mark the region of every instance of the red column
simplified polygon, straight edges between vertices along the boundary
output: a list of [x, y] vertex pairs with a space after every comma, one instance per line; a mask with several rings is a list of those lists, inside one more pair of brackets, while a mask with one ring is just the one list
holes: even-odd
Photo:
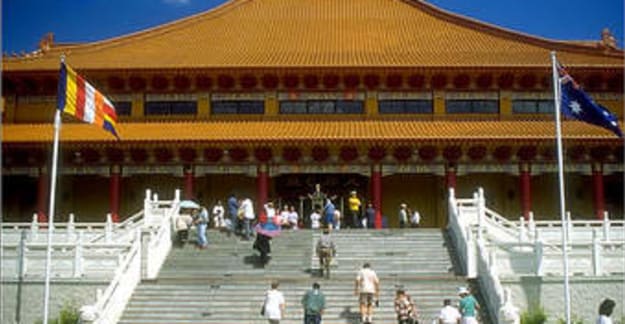
[[264, 209], [264, 204], [266, 204], [268, 197], [268, 181], [269, 183], [268, 169], [266, 164], [258, 165], [257, 176], [257, 204], [259, 219], [262, 222], [266, 221], [266, 217]]
[[604, 189], [603, 178], [602, 165], [599, 163], [594, 163], [592, 167], [593, 193], [593, 199], [595, 214], [597, 218], [602, 220], [604, 217], [605, 206], [604, 197]]
[[194, 197], [194, 175], [193, 168], [190, 166], [186, 166], [184, 169], [184, 199], [193, 199]]
[[121, 169], [119, 165], [113, 165], [110, 170], [109, 197], [109, 206], [112, 222], [119, 222], [120, 188], [120, 171]]
[[36, 209], [37, 217], [37, 221], [40, 223], [47, 223], [48, 219], [47, 214], [47, 208], [49, 196], [49, 184], [50, 178], [45, 167], [39, 168], [39, 175], [37, 185], [37, 205]]
[[531, 180], [530, 167], [528, 163], [523, 163], [519, 165], [520, 171], [520, 178], [519, 182], [520, 188], [520, 198], [522, 214], [525, 219], [529, 221], [529, 214], [531, 210]]
[[376, 212], [375, 217], [375, 228], [378, 229], [382, 228], [382, 212], [381, 214], [382, 206], [382, 184], [381, 177], [382, 179], [381, 169], [380, 165], [375, 165], [372, 167], [371, 184], [372, 202]]
[[445, 182], [447, 191], [450, 188], [456, 188], [456, 169], [453, 165], [448, 165], [446, 171]]

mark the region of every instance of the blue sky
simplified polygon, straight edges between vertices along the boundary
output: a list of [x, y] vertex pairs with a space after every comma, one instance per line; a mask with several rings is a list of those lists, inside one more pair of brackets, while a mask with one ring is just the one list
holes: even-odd
[[[48, 32], [54, 32], [56, 42], [83, 42], [94, 41], [122, 35], [155, 26], [213, 8], [225, 0], [56, 0], [4, 0], [2, 4], [2, 51], [7, 53], [34, 50], [42, 36]], [[428, 0], [433, 4], [452, 12], [521, 32], [546, 38], [568, 40], [598, 40], [602, 29], [607, 26], [617, 38], [619, 46], [623, 47], [623, 0], [469, 0]]]

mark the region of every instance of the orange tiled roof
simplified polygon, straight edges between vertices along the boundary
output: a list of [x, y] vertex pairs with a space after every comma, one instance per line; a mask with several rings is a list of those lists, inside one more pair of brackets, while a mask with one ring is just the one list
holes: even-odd
[[77, 45], [54, 46], [46, 52], [26, 58], [4, 60], [4, 71], [37, 71], [58, 69], [60, 54], [65, 53], [67, 62], [79, 69], [213, 68], [264, 67], [410, 67], [547, 67], [550, 63], [549, 52], [557, 49], [561, 61], [568, 66], [623, 68], [623, 51], [561, 41], [548, 40], [511, 31], [447, 12], [420, 0], [232, 0], [223, 5], [203, 13], [147, 30], [102, 41]]
[[[122, 143], [153, 141], [163, 142], [186, 141], [197, 141], [223, 143], [227, 142], [264, 143], [340, 141], [368, 142], [428, 140], [552, 140], [555, 133], [553, 122], [548, 121], [358, 121], [218, 121], [220, 122], [134, 123], [119, 123], [118, 128]], [[4, 124], [2, 131], [3, 142], [8, 144], [15, 143], [34, 143], [51, 142], [53, 138], [53, 129], [51, 124]], [[113, 142], [117, 140], [107, 132], [89, 124], [74, 123], [62, 125], [61, 142]], [[579, 122], [569, 121], [563, 123], [563, 137], [569, 139], [600, 140], [617, 139], [613, 134], [604, 129]]]

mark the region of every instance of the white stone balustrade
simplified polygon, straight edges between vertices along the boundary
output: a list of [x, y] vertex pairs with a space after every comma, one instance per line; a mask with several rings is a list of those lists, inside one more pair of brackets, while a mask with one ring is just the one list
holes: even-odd
[[[624, 221], [611, 221], [606, 212], [603, 220], [572, 220], [571, 212], [567, 212], [564, 225], [559, 221], [536, 221], [531, 211], [528, 219], [520, 218], [517, 222], [506, 219], [486, 207], [483, 192], [481, 188], [476, 191], [471, 199], [457, 199], [450, 188], [448, 230], [464, 274], [470, 278], [477, 277], [479, 282], [490, 295], [485, 297], [490, 310], [499, 310], [499, 314], [490, 314], [501, 323], [517, 323], [516, 316], [504, 317], [506, 313], [513, 313], [514, 307], [509, 301], [512, 297], [505, 297], [498, 278], [502, 276], [563, 276], [562, 249], [567, 248], [570, 275], [585, 276], [609, 276], [613, 274], [618, 276], [625, 272], [623, 258], [625, 252]], [[565, 235], [566, 247], [562, 246], [562, 235]]]

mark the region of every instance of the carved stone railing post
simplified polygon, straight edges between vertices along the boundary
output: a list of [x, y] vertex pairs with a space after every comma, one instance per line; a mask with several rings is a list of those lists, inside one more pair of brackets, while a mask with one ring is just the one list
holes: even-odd
[[174, 199], [174, 203], [176, 203], [180, 202], [180, 196], [181, 192], [180, 189], [176, 189], [175, 192]]
[[569, 212], [566, 212], [566, 231], [565, 235], [567, 245], [571, 243], [571, 237], [573, 234], [573, 227], [570, 210]]
[[543, 268], [543, 254], [544, 244], [542, 240], [542, 238], [537, 238], [537, 239], [534, 245], [535, 266], [536, 266], [535, 270], [535, 274], [538, 276], [543, 276], [544, 269]]
[[603, 237], [604, 241], [610, 241], [610, 220], [609, 215], [607, 211], [605, 211], [602, 225], [603, 233]]
[[75, 216], [72, 212], [71, 214], [70, 212], [67, 225], [67, 235], [69, 240], [73, 240], [75, 237]]
[[532, 211], [529, 212], [528, 227], [528, 233], [532, 235], [535, 233], [536, 227], [535, 221], [534, 219], [534, 215]]
[[523, 243], [525, 240], [527, 235], [526, 230], [525, 222], [525, 218], [521, 216], [519, 219], [519, 223], [518, 240], [519, 243]]
[[602, 255], [601, 244], [599, 236], [597, 229], [593, 229], [593, 233], [592, 254], [593, 274], [596, 276], [602, 275], [601, 261], [602, 263]]
[[152, 214], [151, 207], [151, 190], [147, 188], [144, 201], [144, 218], [146, 221], [150, 219], [151, 219]]
[[17, 259], [16, 257], [17, 265], [17, 277], [21, 280], [27, 272], [27, 266], [28, 264], [26, 254], [26, 230], [21, 230], [20, 242], [17, 248]]
[[472, 231], [470, 225], [466, 225], [466, 252], [467, 278], [477, 278], [477, 270], [476, 249], [476, 240], [474, 239]]
[[30, 238], [32, 242], [38, 238], [39, 226], [37, 219], [37, 215], [36, 212], [33, 216], [33, 218], [30, 227]]
[[83, 237], [84, 233], [82, 230], [78, 231], [78, 236], [76, 240], [76, 244], [74, 254], [73, 277], [80, 277], [84, 274], [83, 257]]
[[111, 243], [112, 240], [113, 228], [112, 216], [109, 212], [106, 217], [105, 232], [105, 242], [107, 243]]

